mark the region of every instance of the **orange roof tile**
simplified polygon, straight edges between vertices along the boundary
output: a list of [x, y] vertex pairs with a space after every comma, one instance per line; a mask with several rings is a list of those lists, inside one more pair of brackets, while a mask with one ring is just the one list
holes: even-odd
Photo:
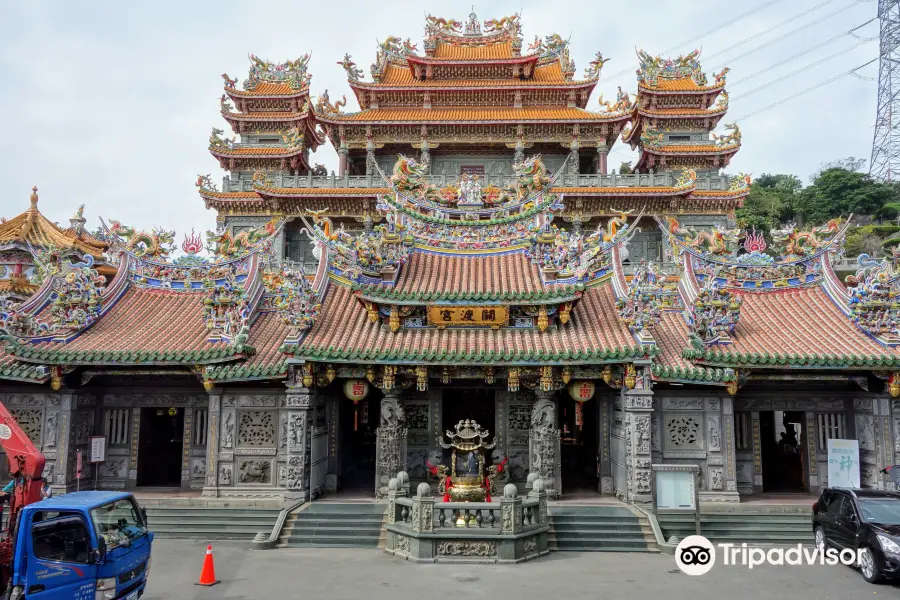
[[622, 195], [639, 194], [672, 195], [679, 195], [685, 192], [684, 188], [666, 187], [553, 187], [553, 193], [560, 193], [581, 195], [586, 194]]
[[263, 119], [278, 120], [302, 119], [308, 116], [308, 112], [273, 111], [271, 112], [231, 112], [223, 113], [223, 117], [226, 119], [232, 118], [238, 120], [259, 120]]
[[389, 192], [389, 188], [374, 187], [370, 188], [357, 188], [266, 188], [260, 189], [260, 193], [267, 195], [286, 195], [319, 196], [329, 195], [336, 196], [373, 196]]
[[[314, 357], [327, 355], [338, 349], [343, 353], [368, 352], [402, 357], [413, 351], [417, 356], [432, 355], [431, 359], [425, 358], [424, 363], [463, 363], [468, 359], [445, 359], [445, 355], [472, 356], [471, 362], [477, 361], [480, 352], [508, 354], [510, 359], [497, 361], [513, 363], [544, 361], [552, 364], [550, 356], [567, 352], [597, 353], [606, 350], [632, 349], [639, 354], [643, 352], [618, 315], [611, 285], [605, 284], [588, 289], [574, 309], [571, 323], [558, 328], [551, 328], [542, 333], [534, 329], [402, 329], [395, 334], [380, 323], [372, 323], [362, 305], [353, 300], [350, 287], [333, 283], [328, 291], [318, 318], [298, 348], [297, 357]], [[350, 353], [348, 360], [361, 360]], [[556, 362], [566, 362], [562, 357]]]
[[443, 293], [457, 292], [461, 294], [497, 291], [530, 293], [544, 290], [537, 266], [521, 252], [503, 255], [471, 256], [452, 256], [415, 252], [407, 264], [403, 266], [393, 291], [400, 294], [414, 294], [418, 292]]
[[699, 86], [692, 77], [686, 77], [675, 79], [664, 78], [660, 77], [655, 85], [652, 86], [643, 81], [639, 82], [639, 88], [644, 90], [655, 91], [691, 91], [691, 92], [712, 90], [720, 88], [724, 86], [724, 81], [719, 84], [703, 86]]
[[288, 83], [259, 82], [253, 90], [242, 90], [226, 88], [226, 92], [230, 95], [241, 96], [295, 96], [306, 95], [309, 91], [307, 87], [302, 88], [298, 90], [292, 89]]
[[209, 148], [212, 153], [230, 156], [294, 156], [303, 152], [303, 147], [299, 146], [291, 148], [285, 147], [274, 147], [252, 146], [245, 146], [229, 148], [224, 146], [217, 146]]
[[353, 83], [353, 85], [364, 87], [404, 86], [430, 88], [451, 87], [468, 87], [472, 88], [495, 87], [562, 86], [577, 86], [592, 85], [596, 82], [580, 81], [568, 82], [563, 75], [559, 63], [555, 62], [543, 66], [537, 67], [532, 78], [523, 80], [517, 78], [475, 79], [438, 79], [416, 80], [409, 68], [396, 65], [388, 65], [380, 83], [375, 83], [363, 81]]
[[731, 152], [739, 150], [739, 144], [731, 144], [722, 146], [718, 146], [712, 143], [707, 145], [685, 145], [675, 144], [660, 146], [644, 146], [645, 151], [660, 153], [699, 153], [714, 154]]
[[80, 252], [89, 254], [96, 258], [101, 258], [107, 245], [85, 232], [79, 234], [70, 228], [64, 229], [47, 219], [37, 208], [38, 198], [35, 187], [31, 199], [31, 206], [24, 212], [0, 224], [0, 244], [7, 243], [13, 243], [30, 244], [37, 247], [73, 248]]
[[445, 41], [439, 41], [435, 49], [434, 58], [452, 60], [474, 60], [506, 59], [513, 58], [511, 42], [507, 41], [497, 43], [474, 46], [460, 45], [452, 44]]
[[630, 115], [616, 115], [612, 117], [606, 114], [594, 113], [580, 108], [559, 106], [557, 107], [437, 107], [429, 109], [418, 107], [390, 107], [369, 109], [354, 113], [336, 116], [323, 116], [322, 120], [334, 119], [344, 121], [373, 122], [377, 121], [400, 122], [438, 122], [447, 121], [470, 122], [510, 121], [514, 122], [529, 121], [612, 121], [630, 117]]
[[683, 350], [689, 346], [688, 337], [688, 326], [680, 311], [664, 311], [658, 324], [651, 331], [653, 337], [657, 342], [660, 352], [655, 362], [659, 363], [664, 366], [679, 368], [687, 370], [694, 368], [694, 364], [682, 356]]
[[683, 108], [679, 107], [667, 108], [638, 107], [638, 111], [643, 114], [651, 116], [666, 117], [693, 116], [712, 116], [726, 113], [728, 106], [721, 106], [715, 105], [709, 109], [691, 108]]

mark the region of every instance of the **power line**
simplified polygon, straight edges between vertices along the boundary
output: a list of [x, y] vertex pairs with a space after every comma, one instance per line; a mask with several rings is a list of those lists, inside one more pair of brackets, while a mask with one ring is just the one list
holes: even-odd
[[740, 15], [732, 19], [727, 22], [710, 29], [705, 32], [685, 41], [675, 45], [663, 51], [661, 55], [665, 55], [672, 51], [692, 43], [720, 30], [721, 28], [735, 23], [781, 0], [771, 0], [763, 4]]
[[856, 71], [877, 61], [877, 57], [869, 61], [841, 74], [782, 99], [767, 106], [737, 118], [735, 121], [740, 122], [798, 97], [819, 88], [848, 75], [852, 74]]
[[[783, 26], [793, 22], [815, 10], [835, 1], [836, 0], [828, 0], [808, 10], [804, 11], [770, 27], [763, 31], [750, 36], [710, 56], [706, 56], [704, 60], [708, 61], [748, 42], [759, 38]], [[847, 9], [859, 4], [860, 0], [854, 0], [853, 2], [833, 12], [783, 35], [737, 57], [730, 59], [730, 61], [736, 60], [784, 38], [834, 16]]]
[[[667, 54], [673, 50], [691, 43], [698, 40], [727, 26], [729, 26], [781, 0], [772, 0], [768, 2], [727, 21], [722, 23], [700, 35], [678, 44], [664, 51], [662, 54]], [[606, 81], [613, 81], [625, 74], [632, 72], [631, 68], [627, 68], [610, 76]], [[821, 6], [835, 0], [829, 0], [818, 6]]]
[[840, 50], [839, 52], [832, 54], [792, 72], [752, 89], [747, 92], [731, 98], [731, 100], [741, 99], [760, 91], [791, 77], [802, 73], [810, 68], [844, 54], [848, 51], [872, 41], [873, 40], [863, 40], [848, 48]]
[[[865, 39], [857, 37], [853, 32], [876, 20], [877, 16], [843, 33], [837, 35], [819, 44], [776, 63], [741, 79], [735, 82], [729, 82], [729, 88], [731, 89], [745, 82], [771, 70], [801, 57], [834, 41], [847, 35], [852, 35], [858, 39]], [[877, 37], [865, 38], [867, 42], [878, 38]]]

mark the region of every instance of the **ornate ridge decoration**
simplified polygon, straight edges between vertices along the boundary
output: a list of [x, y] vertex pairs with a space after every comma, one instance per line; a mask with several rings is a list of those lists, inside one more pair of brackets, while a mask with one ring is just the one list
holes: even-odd
[[352, 57], [349, 53], [345, 53], [343, 60], [336, 63], [341, 65], [347, 74], [349, 80], [354, 82], [358, 81], [364, 77], [364, 73], [362, 69], [357, 68], [356, 63], [352, 61]]
[[735, 123], [732, 123], [724, 125], [724, 130], [731, 132], [720, 136], [713, 132], [711, 136], [718, 148], [732, 147], [741, 145], [741, 134], [739, 126]]
[[199, 255], [204, 249], [204, 245], [201, 236], [192, 229], [191, 234], [184, 234], [184, 238], [181, 247], [184, 254], [176, 259], [173, 264], [180, 266], [203, 266], [209, 264], [209, 260]]
[[[630, 113], [634, 105], [629, 93], [623, 90], [622, 86], [618, 86], [617, 94], [615, 104], [608, 101], [604, 101], [602, 93], [597, 100], [601, 108], [600, 112], [610, 114], [626, 114]], [[621, 134], [624, 140], [627, 136], [627, 133], [625, 129]], [[631, 123], [627, 124], [628, 131], [630, 131]]]
[[290, 268], [286, 265], [281, 265], [280, 269], [264, 272], [263, 277], [264, 284], [267, 294], [262, 298], [261, 310], [273, 310], [280, 315], [284, 324], [289, 326], [288, 343], [299, 343], [299, 336], [311, 327], [318, 315], [321, 308], [321, 300], [301, 270]]
[[21, 306], [7, 298], [0, 299], [0, 329], [15, 337], [28, 338], [48, 336], [64, 338], [87, 328], [98, 319], [103, 305], [101, 296], [105, 286], [105, 278], [94, 269], [94, 258], [90, 255], [84, 255], [82, 261], [72, 264], [58, 250], [34, 250], [32, 254], [49, 279], [50, 293], [48, 314], [46, 320], [22, 311]]
[[599, 79], [603, 67], [610, 59], [608, 58], [604, 59], [602, 52], [597, 52], [594, 58], [585, 69], [584, 75], [584, 79]]
[[346, 96], [332, 104], [327, 89], [317, 98], [315, 110], [318, 114], [329, 116], [331, 116], [343, 114], [342, 110], [346, 105]]
[[739, 319], [742, 299], [730, 290], [721, 285], [719, 279], [713, 276], [707, 278], [690, 308], [689, 313], [689, 325], [692, 337], [698, 340], [705, 346], [720, 344], [729, 344]]
[[195, 185], [202, 192], [213, 192], [217, 193], [219, 191], [217, 185], [212, 181], [210, 173], [205, 175], [200, 174], [197, 178]]
[[[674, 59], [670, 58], [664, 59], [658, 56], [654, 57], [643, 50], [636, 51], [641, 66], [636, 72], [639, 82], [651, 87], [657, 86], [659, 79], [681, 79], [691, 77], [698, 86], [706, 86], [708, 82], [707, 77], [702, 71], [699, 61], [700, 50], [697, 49], [686, 55], [681, 55]], [[724, 84], [724, 72], [721, 76], [721, 83]]]
[[640, 137], [640, 143], [643, 148], [659, 148], [663, 146], [664, 134], [658, 130], [650, 126], [649, 123], [645, 122], [642, 129]]
[[209, 150], [229, 150], [233, 148], [235, 142], [235, 138], [226, 138], [222, 137], [224, 134], [224, 130], [213, 127], [209, 139]]
[[[415, 54], [418, 45], [412, 43], [409, 37], [403, 42], [400, 37], [392, 36], [388, 36], [383, 42], [379, 42], [375, 60], [370, 67], [370, 72], [373, 78], [376, 83], [380, 82], [384, 74], [388, 64], [396, 64], [402, 66], [407, 66], [406, 57]], [[350, 71], [346, 65], [345, 69], [352, 80], [356, 81], [352, 76]], [[347, 54], [344, 59], [349, 58]], [[343, 67], [345, 63], [341, 63]]]
[[750, 174], [747, 174], [740, 172], [731, 178], [729, 184], [729, 191], [736, 192], [745, 191], [749, 191], [752, 182], [752, 178]]
[[136, 230], [131, 227], [123, 225], [118, 221], [112, 219], [107, 230], [116, 240], [120, 249], [138, 258], [159, 259], [166, 259], [174, 248], [175, 231], [171, 230], [166, 230], [155, 226], [150, 232]]
[[663, 304], [662, 298], [667, 292], [664, 285], [668, 278], [655, 262], [646, 263], [642, 261], [635, 270], [632, 279], [627, 288], [627, 295], [616, 300], [620, 316], [626, 324], [631, 332], [642, 343], [654, 343], [652, 336], [649, 329], [661, 320]]
[[[808, 231], [796, 232], [793, 226], [771, 232], [776, 245], [768, 248], [762, 236], [756, 232], [742, 232], [737, 229], [727, 230], [716, 226], [713, 230], [696, 231], [691, 227], [683, 228], [674, 217], [667, 216], [664, 223], [662, 219], [656, 218], [668, 240], [671, 252], [676, 256], [686, 255], [699, 279], [716, 278], [720, 286], [755, 291], [815, 285], [822, 279], [822, 268], [820, 258], [825, 252], [840, 252], [850, 222], [837, 219]], [[743, 237], [745, 254], [736, 255], [738, 242]]]
[[851, 319], [860, 329], [876, 337], [883, 342], [890, 345], [900, 344], [900, 246], [891, 248], [891, 257], [873, 260], [866, 253], [858, 256], [858, 262], [861, 267], [854, 275], [847, 276], [845, 282], [855, 286], [849, 289], [850, 295], [848, 303]]
[[248, 77], [243, 84], [246, 91], [253, 91], [261, 82], [276, 83], [286, 83], [294, 90], [300, 90], [308, 87], [311, 76], [307, 71], [310, 54], [308, 53], [293, 61], [289, 60], [282, 63], [273, 63], [259, 58], [252, 54], [249, 55], [251, 65]]
[[229, 260], [256, 250], [266, 250], [262, 246], [271, 242], [271, 238], [277, 233], [279, 227], [277, 218], [273, 218], [264, 225], [234, 234], [227, 230], [220, 233], [211, 231], [206, 232], [207, 249], [219, 260]]
[[209, 341], [220, 341], [233, 342], [236, 346], [246, 343], [249, 331], [248, 322], [250, 314], [249, 300], [244, 286], [234, 278], [229, 277], [223, 280], [216, 281], [208, 279], [203, 282], [205, 293], [203, 304], [203, 316], [209, 333], [208, 337]]

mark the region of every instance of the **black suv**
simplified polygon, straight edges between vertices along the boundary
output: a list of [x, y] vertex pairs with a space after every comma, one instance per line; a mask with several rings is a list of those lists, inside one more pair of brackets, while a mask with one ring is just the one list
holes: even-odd
[[822, 552], [827, 547], [857, 549], [861, 550], [859, 563], [860, 572], [867, 581], [874, 583], [886, 578], [900, 577], [900, 493], [874, 490], [827, 488], [813, 506], [813, 526], [816, 545]]

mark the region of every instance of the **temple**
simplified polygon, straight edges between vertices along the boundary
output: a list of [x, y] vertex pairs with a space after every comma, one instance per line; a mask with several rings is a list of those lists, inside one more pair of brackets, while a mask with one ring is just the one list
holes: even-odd
[[[195, 181], [202, 200], [217, 213], [217, 231], [187, 235], [177, 251], [174, 232], [107, 222], [94, 234], [46, 222], [35, 207], [0, 226], [12, 292], [1, 305], [0, 395], [44, 453], [56, 487], [75, 486], [75, 456], [94, 434], [107, 437], [108, 460], [84, 478], [106, 488], [179, 487], [215, 497], [309, 500], [339, 491], [381, 498], [396, 492], [398, 473], [445, 490], [448, 498], [484, 497], [541, 480], [540, 492], [555, 500], [586, 491], [640, 504], [651, 501], [651, 464], [700, 465], [700, 500], [727, 502], [770, 491], [814, 493], [827, 484], [827, 441], [847, 438], [859, 440], [863, 486], [885, 488], [882, 467], [900, 461], [900, 338], [895, 296], [900, 290], [899, 254], [865, 261], [846, 283], [833, 274], [850, 221], [774, 231], [771, 239], [735, 228], [735, 212], [749, 192], [750, 176], [723, 174], [741, 147], [739, 127], [722, 124], [727, 111], [726, 69], [708, 79], [697, 51], [671, 59], [640, 52], [635, 95], [619, 87], [612, 102], [595, 93], [606, 58], [599, 52], [579, 77], [565, 39], [555, 33], [524, 42], [518, 15], [482, 21], [472, 14], [465, 22], [427, 16], [423, 41], [390, 37], [378, 44], [368, 75], [347, 55], [336, 61], [346, 72], [348, 91], [310, 95], [309, 57], [275, 64], [251, 55], [250, 73], [242, 85], [226, 75], [221, 114], [236, 137], [213, 128], [208, 149], [226, 175], [219, 186], [206, 174]], [[619, 139], [640, 153], [626, 174], [609, 167], [609, 153]], [[338, 169], [330, 174], [310, 157], [326, 142], [338, 151]], [[444, 461], [470, 486], [449, 489]]]

